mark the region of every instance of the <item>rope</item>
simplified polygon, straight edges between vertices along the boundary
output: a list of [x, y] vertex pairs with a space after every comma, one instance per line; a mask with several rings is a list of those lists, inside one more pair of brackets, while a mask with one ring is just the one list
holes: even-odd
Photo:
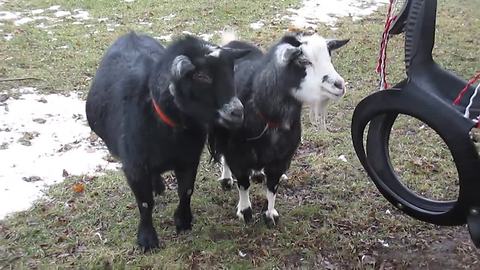
[[384, 29], [380, 45], [380, 50], [378, 59], [377, 63], [376, 72], [380, 74], [380, 90], [383, 90], [389, 88], [386, 78], [386, 67], [387, 51], [387, 47], [390, 36], [389, 31], [391, 24], [398, 16], [392, 16], [392, 8], [394, 4], [395, 0], [390, 0], [385, 23]]
[[458, 105], [459, 105], [463, 97], [469, 89], [471, 85], [472, 85], [477, 81], [480, 79], [480, 71], [477, 71], [477, 73], [474, 77], [470, 79], [465, 87], [461, 90], [459, 94], [453, 102], [453, 104]]
[[477, 94], [479, 90], [480, 86], [480, 84], [478, 84], [474, 91], [473, 95], [470, 98], [469, 104], [467, 106], [465, 110], [464, 117], [469, 118], [470, 116], [470, 108], [473, 104], [473, 101]]
[[265, 134], [268, 129], [269, 125], [268, 127], [268, 124], [266, 124], [264, 129], [261, 133], [261, 134], [255, 137], [248, 138], [245, 140], [250, 141], [251, 141], [259, 139]]

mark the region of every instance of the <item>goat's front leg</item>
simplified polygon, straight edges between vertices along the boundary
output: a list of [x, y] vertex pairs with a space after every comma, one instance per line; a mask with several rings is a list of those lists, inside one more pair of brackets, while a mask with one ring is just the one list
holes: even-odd
[[241, 219], [245, 221], [245, 223], [247, 223], [251, 222], [253, 215], [251, 204], [249, 196], [249, 188], [250, 186], [249, 175], [245, 173], [242, 173], [237, 179], [237, 186], [239, 194], [239, 201], [237, 207], [237, 216]]
[[153, 226], [152, 219], [152, 212], [154, 205], [152, 186], [152, 177], [148, 171], [132, 166], [124, 166], [124, 171], [129, 185], [135, 196], [140, 215], [140, 220], [137, 235], [137, 243], [146, 251], [156, 248], [159, 246], [158, 236]]
[[191, 208], [190, 204], [192, 195], [194, 190], [194, 184], [197, 171], [197, 165], [193, 166], [174, 170], [178, 185], [177, 191], [179, 199], [179, 203], [177, 208], [174, 214], [174, 219], [177, 233], [184, 231], [191, 230], [192, 226], [192, 221], [193, 217], [191, 212]]
[[279, 214], [275, 207], [276, 194], [278, 189], [278, 186], [280, 179], [285, 179], [287, 178], [284, 173], [289, 166], [285, 166], [279, 167], [275, 166], [274, 168], [267, 168], [265, 169], [267, 179], [265, 187], [266, 196], [267, 200], [263, 208], [263, 214], [264, 220], [267, 226], [271, 227], [275, 226], [279, 219]]
[[217, 180], [219, 181], [221, 185], [223, 190], [231, 190], [231, 189], [233, 186], [233, 178], [232, 173], [224, 157], [225, 156], [221, 156], [220, 162], [222, 167], [221, 170], [221, 177]]

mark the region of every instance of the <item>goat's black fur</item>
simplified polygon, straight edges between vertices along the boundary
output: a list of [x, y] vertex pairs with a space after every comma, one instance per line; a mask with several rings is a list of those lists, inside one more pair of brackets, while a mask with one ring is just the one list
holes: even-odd
[[[252, 50], [249, 54], [235, 61], [235, 84], [237, 93], [245, 108], [245, 118], [243, 126], [238, 130], [233, 131], [220, 128], [216, 128], [210, 133], [209, 142], [209, 147], [217, 160], [220, 155], [224, 156], [226, 161], [237, 181], [238, 185], [244, 189], [249, 189], [249, 177], [252, 170], [264, 169], [266, 177], [266, 184], [269, 191], [275, 194], [278, 186], [279, 179], [288, 168], [291, 160], [300, 142], [301, 134], [301, 114], [302, 104], [292, 96], [291, 91], [296, 91], [299, 87], [306, 74], [305, 67], [297, 63], [294, 55], [285, 66], [281, 66], [276, 63], [276, 50], [278, 46], [287, 43], [295, 47], [300, 47], [300, 42], [293, 36], [285, 36], [265, 54], [255, 46], [245, 42], [233, 41], [225, 46]], [[269, 122], [279, 127], [268, 126], [266, 132], [262, 134]], [[245, 220], [252, 218], [243, 216]]]
[[[229, 106], [226, 112], [221, 109], [234, 98], [233, 77], [233, 62], [236, 57], [241, 57], [245, 52], [229, 50], [223, 50], [214, 56], [209, 55], [217, 46], [191, 36], [184, 37], [176, 41], [166, 48], [153, 39], [147, 36], [131, 33], [121, 37], [109, 48], [100, 64], [87, 99], [86, 107], [88, 122], [93, 131], [105, 142], [110, 152], [121, 160], [127, 180], [135, 196], [140, 213], [140, 220], [137, 238], [139, 245], [148, 250], [159, 246], [158, 238], [152, 223], [152, 210], [154, 206], [153, 192], [160, 193], [165, 189], [161, 174], [168, 170], [174, 170], [178, 184], [179, 204], [174, 217], [177, 231], [187, 230], [191, 228], [192, 216], [190, 206], [190, 198], [193, 192], [195, 179], [200, 157], [207, 136], [207, 126], [218, 122], [220, 110], [224, 115], [232, 118], [220, 120], [225, 126], [236, 117], [240, 120], [243, 116], [243, 111], [239, 102]], [[169, 126], [158, 117], [152, 104], [152, 97], [165, 113], [176, 123], [176, 127]], [[174, 62], [181, 55], [188, 57], [188, 69], [182, 70], [183, 66]], [[176, 78], [173, 71], [177, 69], [182, 78]]]

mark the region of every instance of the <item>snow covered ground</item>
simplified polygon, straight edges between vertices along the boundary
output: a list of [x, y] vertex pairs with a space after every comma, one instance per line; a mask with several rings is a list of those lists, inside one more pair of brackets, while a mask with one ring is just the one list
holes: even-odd
[[109, 169], [117, 169], [119, 164], [115, 162], [109, 162], [107, 149], [96, 136], [92, 134], [86, 122], [85, 112], [85, 102], [73, 93], [68, 96], [51, 94], [47, 95], [38, 94], [33, 88], [12, 89], [12, 92], [21, 93], [17, 98], [4, 94], [0, 94], [0, 219], [10, 212], [27, 209], [33, 201], [41, 196], [44, 187], [61, 181], [68, 175], [94, 174]]
[[330, 26], [334, 26], [339, 17], [350, 17], [354, 20], [358, 20], [373, 13], [375, 11], [382, 6], [390, 2], [387, 0], [303, 0], [301, 9], [289, 9], [288, 12], [291, 13], [283, 18], [289, 19], [295, 27], [302, 28], [316, 28], [317, 23], [323, 23]]

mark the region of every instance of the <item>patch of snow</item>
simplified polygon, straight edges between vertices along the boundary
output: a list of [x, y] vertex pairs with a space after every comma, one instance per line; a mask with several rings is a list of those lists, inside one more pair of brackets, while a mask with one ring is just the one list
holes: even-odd
[[341, 155], [337, 158], [340, 160], [344, 162], [348, 162], [346, 157], [344, 156], [346, 155]]
[[140, 22], [137, 24], [142, 25], [148, 25], [146, 26], [150, 27], [154, 24], [150, 22]]
[[20, 14], [17, 12], [0, 11], [0, 20], [14, 20], [18, 18]]
[[379, 239], [378, 240], [379, 244], [380, 243], [385, 247], [389, 247], [389, 245], [385, 240]]
[[42, 9], [34, 9], [36, 10], [32, 10], [30, 11], [32, 15], [37, 15], [42, 13], [46, 10]]
[[53, 94], [49, 95], [42, 95], [37, 93], [34, 88], [22, 88], [15, 91], [23, 94], [17, 99], [10, 97], [0, 107], [0, 116], [2, 120], [0, 126], [0, 178], [0, 219], [4, 218], [8, 213], [28, 209], [34, 201], [42, 196], [43, 188], [64, 180], [64, 170], [71, 175], [91, 174], [108, 169], [117, 169], [119, 164], [106, 161], [104, 158], [108, 152], [105, 146], [100, 143], [100, 139], [91, 139], [91, 132], [86, 122], [85, 111], [85, 102], [74, 94], [67, 96]]
[[97, 21], [98, 22], [100, 23], [108, 21], [108, 18], [104, 17], [105, 18], [98, 18]]
[[71, 15], [71, 12], [70, 11], [66, 11], [58, 10], [60, 11], [56, 11], [54, 14], [54, 16], [58, 18], [67, 16]]
[[339, 17], [350, 17], [354, 20], [362, 19], [362, 17], [370, 15], [380, 7], [389, 3], [389, 0], [337, 0], [333, 1], [317, 0], [303, 0], [301, 9], [287, 9], [292, 15], [283, 17], [291, 21], [294, 26], [300, 28], [311, 28], [315, 29], [318, 23], [324, 23], [330, 26], [334, 26]]
[[263, 21], [257, 21], [259, 22], [252, 23], [250, 24], [250, 28], [255, 29], [253, 30], [258, 30], [262, 28], [265, 25]]
[[136, 0], [124, 0], [124, 2], [131, 3], [135, 1]]
[[174, 13], [170, 14], [162, 18], [164, 21], [169, 21], [173, 19], [176, 15], [177, 14], [172, 14]]
[[213, 36], [213, 34], [202, 34], [198, 35], [201, 36], [199, 37], [206, 41], [210, 41]]
[[185, 30], [186, 31], [182, 31], [182, 34], [189, 35], [195, 35], [193, 33]]
[[20, 19], [19, 19], [14, 22], [15, 25], [18, 26], [34, 21], [34, 19], [29, 17], [24, 17]]
[[58, 10], [61, 6], [59, 5], [55, 5], [50, 7], [46, 10], [54, 11]]
[[87, 20], [91, 17], [90, 16], [89, 12], [84, 10], [77, 9], [73, 11], [77, 14], [72, 15], [72, 17], [78, 20]]
[[172, 41], [172, 37], [173, 35], [171, 34], [167, 34], [169, 35], [156, 36], [153, 38], [160, 40], [162, 40], [168, 42]]
[[6, 41], [11, 41], [9, 40], [13, 39], [14, 35], [11, 33], [7, 33], [3, 35], [3, 36]]

